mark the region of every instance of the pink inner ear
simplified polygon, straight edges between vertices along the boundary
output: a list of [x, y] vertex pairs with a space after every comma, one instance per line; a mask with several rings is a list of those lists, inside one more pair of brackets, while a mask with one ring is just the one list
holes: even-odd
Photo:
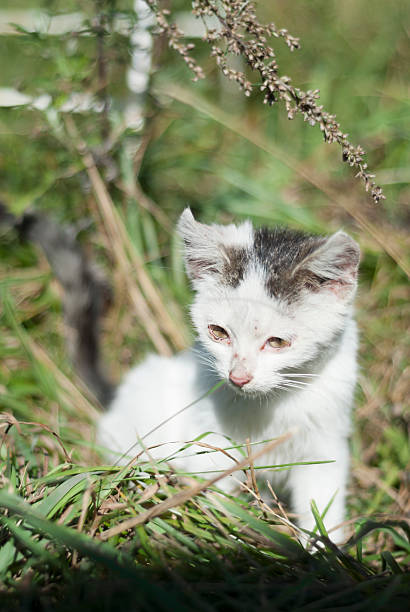
[[357, 277], [358, 273], [358, 268], [356, 263], [349, 263], [342, 265], [344, 266], [339, 267], [340, 273], [338, 278], [333, 280], [346, 284], [350, 284], [354, 283]]
[[343, 299], [347, 297], [352, 291], [352, 282], [345, 282], [341, 280], [335, 280], [333, 281], [329, 281], [325, 286], [333, 293], [339, 298]]
[[351, 294], [354, 289], [357, 276], [357, 266], [354, 264], [349, 264], [338, 268], [339, 275], [335, 278], [331, 278], [321, 277], [320, 274], [311, 274], [310, 278], [306, 278], [304, 284], [305, 288], [313, 292], [330, 291], [341, 299], [345, 299]]
[[323, 288], [327, 288], [338, 297], [342, 299], [348, 297], [354, 287], [357, 276], [357, 267], [354, 265], [344, 266], [343, 272], [339, 278], [335, 279], [330, 279], [325, 282], [322, 286]]

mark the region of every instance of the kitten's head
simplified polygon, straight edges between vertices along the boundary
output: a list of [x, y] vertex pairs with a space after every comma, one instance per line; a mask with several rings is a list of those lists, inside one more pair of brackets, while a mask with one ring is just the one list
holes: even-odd
[[357, 243], [342, 230], [328, 237], [314, 236], [284, 228], [266, 229], [254, 229], [249, 221], [238, 226], [204, 225], [195, 220], [189, 208], [180, 217], [178, 228], [185, 245], [185, 257], [187, 272], [197, 293], [190, 313], [202, 343], [214, 358], [216, 370], [221, 377], [229, 380], [231, 385], [245, 393], [266, 393], [281, 385], [283, 371], [299, 368], [316, 358], [334, 344], [345, 327], [355, 292], [360, 251]]

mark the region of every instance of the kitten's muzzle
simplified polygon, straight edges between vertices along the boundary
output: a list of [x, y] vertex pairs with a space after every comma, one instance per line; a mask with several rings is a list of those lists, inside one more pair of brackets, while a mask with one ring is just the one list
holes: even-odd
[[248, 383], [253, 379], [253, 376], [247, 373], [236, 374], [234, 371], [231, 371], [229, 375], [229, 380], [235, 385], [241, 388]]

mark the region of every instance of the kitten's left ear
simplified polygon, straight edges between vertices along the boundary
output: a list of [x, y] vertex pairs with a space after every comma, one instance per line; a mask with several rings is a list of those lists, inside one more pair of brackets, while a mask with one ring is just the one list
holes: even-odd
[[359, 262], [360, 258], [360, 250], [359, 246], [349, 235], [342, 231], [338, 231], [330, 237], [315, 251], [303, 262], [303, 267], [313, 273], [323, 287], [324, 288], [330, 289], [340, 297], [346, 299], [352, 297], [356, 288]]

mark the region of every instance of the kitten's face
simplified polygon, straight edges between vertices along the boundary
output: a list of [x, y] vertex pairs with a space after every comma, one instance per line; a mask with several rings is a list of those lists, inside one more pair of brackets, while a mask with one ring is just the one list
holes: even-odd
[[303, 365], [324, 353], [333, 345], [344, 328], [354, 294], [359, 256], [358, 246], [349, 236], [340, 232], [328, 238], [310, 236], [285, 230], [254, 230], [249, 222], [239, 226], [208, 226], [197, 223], [188, 208], [181, 217], [179, 228], [185, 242], [187, 269], [197, 292], [192, 308], [192, 318], [200, 339], [212, 357], [216, 371], [241, 393], [266, 393], [284, 384], [284, 370], [298, 368], [304, 373]]

